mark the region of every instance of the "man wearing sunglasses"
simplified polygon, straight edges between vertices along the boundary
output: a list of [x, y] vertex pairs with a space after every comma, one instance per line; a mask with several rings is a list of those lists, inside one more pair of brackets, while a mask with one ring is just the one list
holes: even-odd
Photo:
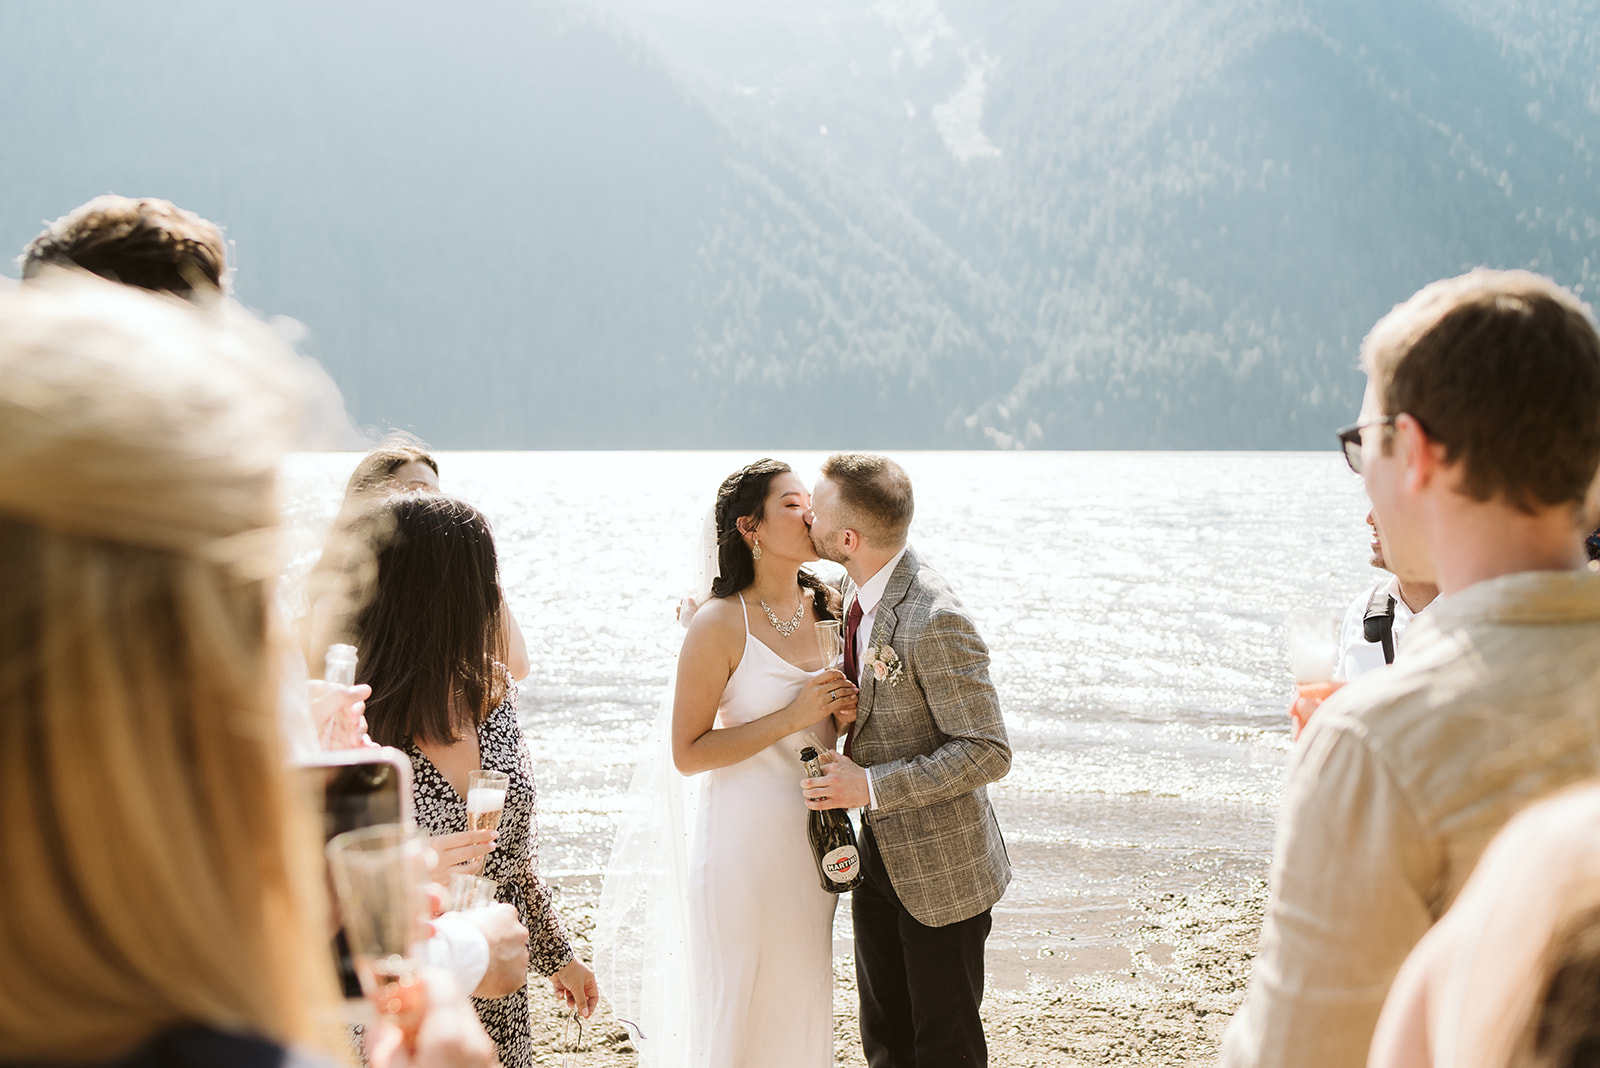
[[1405, 956], [1453, 900], [1489, 839], [1522, 806], [1571, 782], [1600, 775], [1600, 575], [1585, 570], [1584, 535], [1595, 524], [1585, 505], [1600, 462], [1600, 340], [1588, 310], [1563, 288], [1527, 272], [1477, 272], [1428, 286], [1379, 322], [1361, 347], [1368, 384], [1359, 422], [1338, 433], [1348, 463], [1364, 479], [1388, 565], [1401, 582], [1437, 585], [1441, 598], [1407, 631], [1405, 655], [1388, 668], [1356, 679], [1324, 703], [1293, 754], [1280, 814], [1266, 918], [1247, 998], [1225, 1036], [1222, 1063], [1228, 1066], [1363, 1066], [1383, 998]]

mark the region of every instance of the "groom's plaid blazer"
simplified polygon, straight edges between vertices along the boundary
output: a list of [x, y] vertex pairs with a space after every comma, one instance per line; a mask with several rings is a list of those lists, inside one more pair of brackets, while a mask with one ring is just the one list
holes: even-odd
[[[1008, 772], [1011, 754], [996, 692], [989, 679], [989, 652], [968, 614], [943, 578], [908, 548], [893, 572], [876, 613], [869, 649], [890, 645], [902, 663], [899, 682], [877, 681], [867, 657], [862, 658], [862, 683], [852, 753], [855, 762], [870, 768], [877, 808], [865, 814], [897, 896], [915, 919], [928, 926], [942, 926], [978, 915], [1001, 898], [1012, 872], [985, 786]], [[845, 608], [854, 600], [855, 588], [845, 579]]]

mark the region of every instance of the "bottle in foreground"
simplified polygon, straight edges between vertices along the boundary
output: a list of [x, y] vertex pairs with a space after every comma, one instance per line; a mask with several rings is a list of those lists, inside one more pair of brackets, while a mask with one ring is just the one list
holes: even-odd
[[[847, 815], [842, 809], [809, 811], [808, 830], [811, 847], [817, 864], [822, 888], [828, 892], [837, 894], [856, 889], [863, 881], [861, 861], [855, 833]], [[809, 778], [821, 777], [818, 750], [811, 745], [800, 750], [799, 756]]]

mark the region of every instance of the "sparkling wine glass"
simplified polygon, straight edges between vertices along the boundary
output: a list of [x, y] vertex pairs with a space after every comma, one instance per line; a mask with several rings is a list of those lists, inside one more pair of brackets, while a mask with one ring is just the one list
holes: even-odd
[[821, 654], [824, 668], [836, 667], [843, 660], [843, 644], [841, 622], [834, 620], [822, 620], [814, 625], [819, 650]]
[[495, 904], [498, 885], [495, 880], [464, 873], [456, 872], [451, 874], [447, 895], [448, 911], [463, 912]]
[[1292, 736], [1297, 739], [1320, 703], [1342, 685], [1332, 679], [1337, 660], [1340, 619], [1337, 614], [1323, 611], [1297, 611], [1290, 614], [1287, 623], [1289, 669], [1296, 682], [1297, 699], [1291, 708]]
[[[477, 770], [469, 773], [466, 806], [469, 831], [496, 830], [502, 816], [509, 780], [509, 774], [493, 771]], [[476, 872], [481, 874], [486, 858], [479, 860]]]
[[420, 960], [420, 943], [425, 934], [425, 878], [424, 838], [413, 828], [398, 824], [379, 824], [340, 834], [329, 841], [326, 849], [340, 908], [342, 921], [362, 987], [381, 1015], [389, 1016], [410, 1040], [421, 1021], [421, 1005], [416, 970]]

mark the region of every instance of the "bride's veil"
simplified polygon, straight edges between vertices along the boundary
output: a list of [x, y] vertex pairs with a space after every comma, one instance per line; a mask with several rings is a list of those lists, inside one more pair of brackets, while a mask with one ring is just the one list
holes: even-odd
[[[691, 1068], [693, 1017], [697, 1009], [688, 945], [690, 890], [688, 865], [698, 780], [680, 775], [672, 762], [670, 736], [674, 680], [669, 679], [648, 738], [642, 744], [605, 873], [593, 940], [595, 971], [619, 1021], [628, 1026], [643, 1068]], [[707, 515], [696, 552], [694, 581], [679, 611], [685, 628], [696, 605], [705, 603], [718, 572], [714, 510]]]

